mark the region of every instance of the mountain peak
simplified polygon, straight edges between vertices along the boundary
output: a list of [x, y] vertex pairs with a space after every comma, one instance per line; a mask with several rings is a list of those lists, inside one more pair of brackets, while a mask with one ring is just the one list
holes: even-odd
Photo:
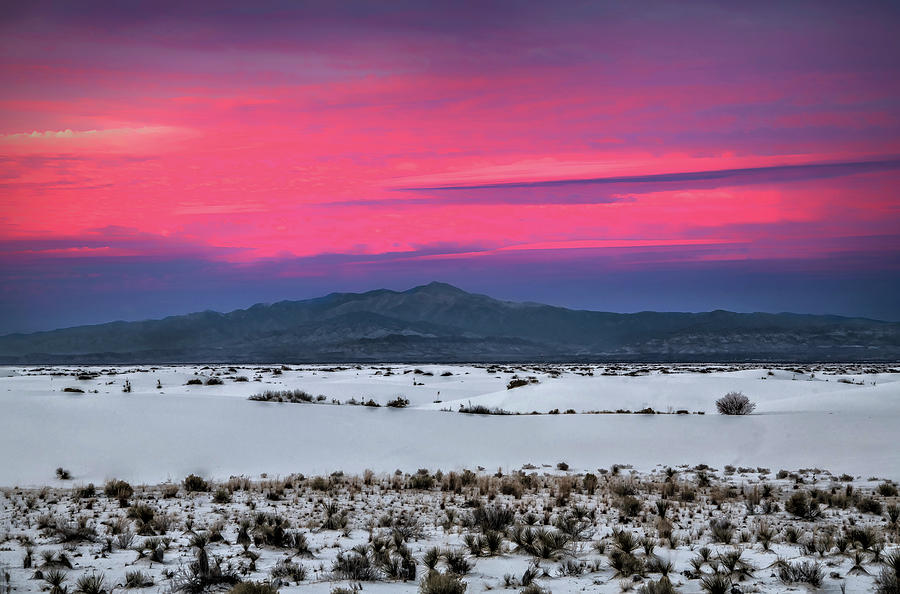
[[437, 281], [433, 281], [425, 285], [421, 285], [408, 290], [406, 293], [424, 293], [433, 294], [456, 295], [463, 295], [468, 293], [450, 284]]

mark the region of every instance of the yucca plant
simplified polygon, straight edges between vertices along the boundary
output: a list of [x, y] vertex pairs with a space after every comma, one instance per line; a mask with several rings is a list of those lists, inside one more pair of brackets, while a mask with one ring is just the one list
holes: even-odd
[[105, 577], [103, 573], [99, 574], [94, 573], [82, 575], [76, 582], [74, 594], [106, 594], [105, 583]]

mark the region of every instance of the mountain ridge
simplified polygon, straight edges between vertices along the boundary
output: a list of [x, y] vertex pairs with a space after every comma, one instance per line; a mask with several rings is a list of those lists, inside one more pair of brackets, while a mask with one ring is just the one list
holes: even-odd
[[0, 364], [67, 363], [245, 361], [362, 361], [597, 360], [698, 361], [763, 359], [768, 360], [900, 360], [900, 323], [843, 316], [788, 313], [739, 313], [722, 310], [696, 313], [647, 311], [625, 314], [564, 308], [545, 304], [504, 301], [465, 291], [447, 283], [434, 282], [401, 291], [377, 289], [361, 293], [334, 293], [306, 300], [284, 300], [223, 313], [210, 310], [135, 322], [119, 321], [53, 330], [0, 336]]

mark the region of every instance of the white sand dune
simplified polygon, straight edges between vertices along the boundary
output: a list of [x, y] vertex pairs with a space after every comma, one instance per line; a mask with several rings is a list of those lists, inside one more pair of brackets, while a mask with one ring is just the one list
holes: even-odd
[[[899, 479], [900, 373], [863, 376], [818, 375], [814, 378], [780, 371], [769, 377], [765, 369], [710, 373], [654, 374], [634, 377], [582, 376], [567, 371], [559, 377], [520, 371], [519, 376], [536, 375], [539, 384], [506, 390], [511, 374], [464, 366], [422, 366], [431, 376], [402, 372], [413, 367], [395, 367], [395, 374], [384, 378], [369, 367], [333, 372], [309, 370], [259, 374], [263, 381], [235, 382], [228, 378], [222, 386], [185, 386], [186, 380], [212, 372], [192, 367], [165, 368], [144, 373], [124, 370], [117, 375], [81, 381], [72, 376], [24, 375], [25, 369], [7, 367], [0, 376], [0, 485], [33, 485], [51, 483], [54, 469], [63, 465], [80, 482], [99, 482], [112, 477], [151, 483], [180, 478], [192, 472], [220, 479], [235, 474], [273, 474], [404, 470], [475, 467], [514, 469], [528, 463], [553, 465], [564, 460], [575, 469], [596, 469], [624, 463], [648, 470], [657, 465], [705, 464], [794, 469], [815, 466], [834, 472]], [[248, 401], [246, 397], [263, 389], [299, 388], [339, 400], [372, 398], [383, 404], [399, 394], [412, 400], [406, 410], [325, 404], [280, 404]], [[440, 411], [470, 402], [513, 411], [640, 409], [706, 411], [706, 415], [542, 415], [482, 416]], [[714, 413], [714, 400], [729, 390], [741, 390], [760, 404], [750, 417], [724, 417]], [[100, 393], [70, 394], [61, 391], [69, 385]], [[122, 393], [124, 379], [131, 381], [133, 393]], [[253, 369], [239, 369], [234, 375], [254, 376]], [[838, 383], [842, 376], [865, 385]]]

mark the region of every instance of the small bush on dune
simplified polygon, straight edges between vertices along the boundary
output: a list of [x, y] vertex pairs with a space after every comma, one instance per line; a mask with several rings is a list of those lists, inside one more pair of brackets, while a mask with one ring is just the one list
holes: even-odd
[[824, 578], [824, 573], [821, 564], [811, 561], [801, 561], [793, 563], [781, 562], [778, 568], [778, 576], [781, 581], [786, 584], [801, 583], [807, 583], [817, 588], [821, 585]]
[[715, 542], [728, 544], [732, 542], [735, 529], [732, 523], [727, 518], [717, 518], [710, 521], [709, 527]]
[[713, 573], [701, 577], [701, 587], [703, 591], [712, 594], [727, 594], [731, 591], [732, 585], [732, 581], [727, 575], [720, 573]]
[[67, 480], [71, 479], [71, 474], [68, 470], [61, 467], [58, 467], [55, 472], [56, 476], [59, 480]]
[[73, 493], [76, 499], [87, 499], [92, 498], [96, 496], [96, 488], [93, 483], [89, 483], [88, 485], [75, 488], [74, 493]]
[[878, 492], [881, 496], [886, 497], [894, 497], [898, 496], [898, 488], [893, 484], [889, 482], [884, 482], [878, 486]]
[[483, 405], [476, 404], [476, 406], [470, 403], [467, 405], [461, 405], [458, 412], [469, 414], [492, 415], [511, 415], [511, 412], [498, 408], [494, 408], [492, 409]]
[[429, 571], [420, 584], [419, 590], [420, 594], [464, 594], [467, 588], [467, 584], [459, 579], [459, 577], [450, 573], [441, 573], [437, 571]]
[[871, 497], [867, 497], [859, 500], [856, 506], [858, 510], [863, 513], [868, 513], [878, 515], [882, 515], [882, 506], [880, 502]]
[[127, 571], [125, 575], [125, 581], [124, 586], [126, 589], [137, 588], [145, 588], [154, 585], [153, 579], [147, 574], [138, 570], [133, 571]]
[[301, 565], [282, 558], [276, 564], [271, 572], [272, 578], [286, 578], [296, 583], [298, 583], [306, 579], [307, 573], [306, 569]]
[[[68, 588], [63, 585], [67, 578], [67, 573], [57, 568], [52, 568], [44, 573], [44, 579], [50, 587], [49, 592], [52, 594], [66, 594]], [[2, 587], [3, 582], [0, 578], [0, 592], [4, 591]]]
[[195, 378], [191, 378], [193, 379], [189, 379], [186, 383], [186, 385], [202, 385], [203, 381], [201, 379]]
[[278, 594], [278, 589], [270, 584], [253, 582], [243, 582], [238, 584], [229, 590], [229, 594]]
[[248, 399], [254, 401], [279, 402], [302, 403], [312, 403], [315, 399], [312, 394], [299, 389], [293, 390], [281, 390], [283, 391], [267, 390], [257, 394], [251, 395]]
[[484, 532], [493, 531], [503, 531], [513, 522], [515, 513], [510, 509], [498, 506], [476, 508], [473, 514], [475, 524]]
[[133, 494], [133, 489], [130, 484], [122, 480], [113, 479], [106, 483], [104, 489], [104, 493], [108, 498], [129, 499]]
[[815, 520], [819, 518], [822, 512], [817, 502], [811, 499], [805, 491], [796, 491], [785, 503], [785, 510], [795, 516], [808, 520]]
[[406, 408], [410, 404], [409, 400], [401, 396], [388, 402], [385, 406], [392, 408]]
[[423, 469], [410, 477], [409, 488], [421, 490], [428, 490], [432, 488], [434, 484], [434, 478], [427, 472], [429, 471]]
[[190, 474], [184, 479], [183, 483], [184, 487], [187, 492], [205, 492], [209, 490], [209, 484], [201, 477], [194, 474]]
[[74, 594], [105, 594], [105, 576], [102, 574], [86, 574], [77, 579], [75, 586]]
[[751, 402], [747, 396], [740, 392], [729, 392], [723, 397], [716, 401], [716, 406], [719, 413], [725, 415], [747, 415], [753, 412], [756, 407], [756, 403]]
[[676, 594], [677, 592], [669, 578], [664, 576], [657, 581], [649, 581], [638, 590], [639, 594]]
[[380, 574], [376, 567], [373, 566], [368, 556], [356, 551], [351, 551], [348, 553], [339, 553], [332, 566], [332, 576], [336, 579], [341, 579], [357, 581], [375, 581], [380, 578]]
[[207, 387], [208, 386], [215, 385], [223, 385], [224, 381], [220, 378], [216, 377], [210, 377], [206, 382]]

